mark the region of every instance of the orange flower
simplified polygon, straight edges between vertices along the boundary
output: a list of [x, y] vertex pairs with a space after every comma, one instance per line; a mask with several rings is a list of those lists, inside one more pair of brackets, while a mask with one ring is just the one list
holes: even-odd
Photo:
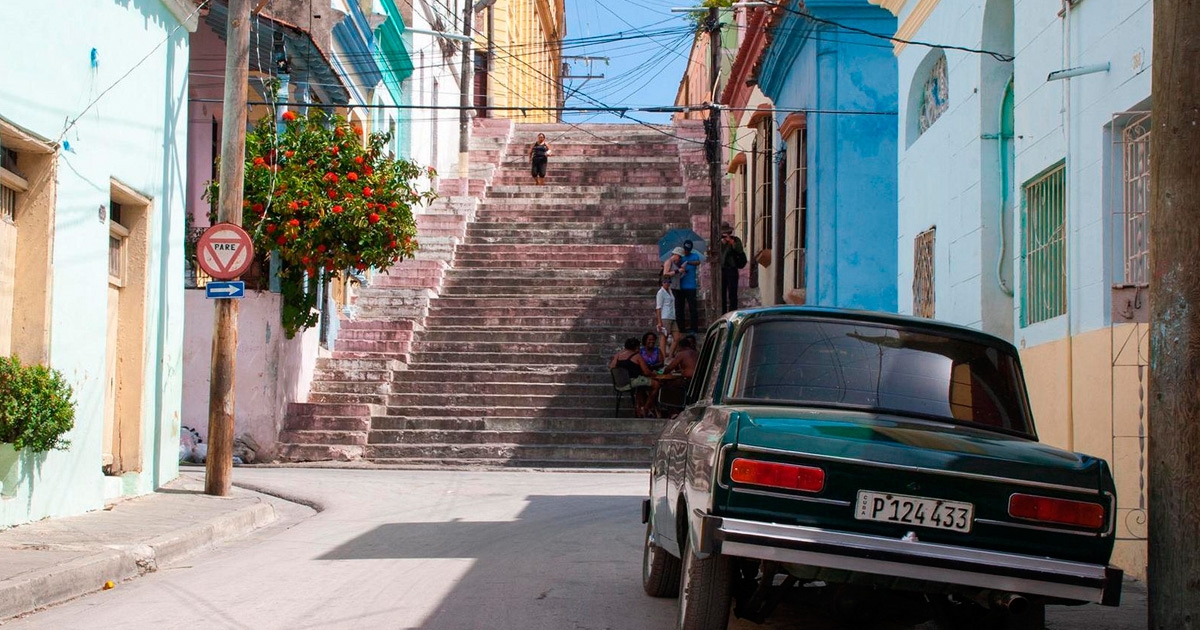
[[297, 117], [295, 113], [291, 111], [285, 111], [282, 115], [282, 120], [289, 122], [296, 120]]
[[358, 179], [358, 174], [355, 172], [350, 172], [346, 175], [346, 179], [352, 182], [356, 182]]

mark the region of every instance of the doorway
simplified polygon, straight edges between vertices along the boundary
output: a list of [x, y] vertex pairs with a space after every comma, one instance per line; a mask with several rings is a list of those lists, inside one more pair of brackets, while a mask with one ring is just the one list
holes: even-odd
[[108, 269], [106, 359], [106, 392], [102, 458], [103, 472], [107, 475], [117, 475], [141, 469], [144, 421], [145, 337], [148, 276], [150, 199], [118, 181], [112, 180], [108, 213], [109, 225], [107, 265]]

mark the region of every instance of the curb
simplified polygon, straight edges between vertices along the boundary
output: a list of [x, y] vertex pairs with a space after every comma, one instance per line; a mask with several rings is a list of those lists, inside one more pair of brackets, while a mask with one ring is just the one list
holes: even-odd
[[198, 524], [152, 539], [144, 544], [98, 552], [16, 578], [0, 582], [0, 622], [100, 590], [106, 581], [119, 582], [139, 577], [215, 544], [244, 536], [275, 521], [277, 517], [274, 507], [268, 501], [261, 501]]

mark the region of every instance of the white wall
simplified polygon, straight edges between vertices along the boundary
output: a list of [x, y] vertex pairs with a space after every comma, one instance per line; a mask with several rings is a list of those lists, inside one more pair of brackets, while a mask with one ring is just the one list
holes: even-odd
[[[406, 33], [414, 66], [414, 72], [407, 82], [412, 104], [429, 105], [434, 103], [435, 81], [437, 86], [436, 104], [440, 106], [457, 105], [461, 102], [458, 78], [461, 69], [461, 52], [444, 57], [439, 38], [424, 34]], [[408, 113], [412, 122], [411, 141], [412, 153], [409, 157], [422, 165], [433, 166], [442, 177], [456, 177], [459, 139], [459, 119], [458, 110], [413, 109]], [[414, 0], [413, 27], [422, 30], [435, 30], [430, 18], [437, 12], [445, 13], [445, 9], [436, 2], [425, 0]], [[442, 15], [444, 26], [450, 30], [455, 23], [454, 16]], [[437, 128], [437, 149], [435, 162], [433, 145], [435, 124]]]
[[[1109, 325], [1112, 267], [1108, 210], [1103, 199], [1110, 184], [1104, 157], [1113, 149], [1104, 133], [1114, 114], [1134, 108], [1149, 98], [1151, 74], [1151, 4], [1150, 0], [1083, 1], [1070, 11], [1070, 48], [1064, 55], [1064, 26], [1055, 3], [1033, 0], [1019, 0], [1016, 4], [1016, 182], [1019, 186], [1066, 156], [1067, 160], [1070, 308], [1072, 335]], [[1017, 342], [1028, 346], [1063, 337], [1068, 330], [1065, 316], [1021, 329], [1019, 303], [1014, 318]], [[1046, 81], [1048, 73], [1064, 68], [1110, 62], [1109, 72], [1082, 76], [1066, 81]], [[1015, 288], [1020, 296], [1020, 273]]]
[[[899, 146], [898, 305], [901, 313], [913, 312], [913, 242], [918, 233], [936, 226], [935, 255], [935, 318], [978, 328], [1005, 337], [1011, 337], [1011, 302], [1000, 283], [1011, 287], [1011, 266], [1007, 266], [998, 274], [1000, 207], [999, 138], [984, 138], [998, 133], [999, 97], [1010, 68], [981, 55], [945, 49], [949, 101], [947, 110], [921, 135], [915, 121], [919, 117], [920, 95], [930, 68], [939, 52], [923, 46], [908, 45], [899, 54]], [[985, 0], [941, 2], [927, 19], [915, 39], [975, 47], [983, 46]]]

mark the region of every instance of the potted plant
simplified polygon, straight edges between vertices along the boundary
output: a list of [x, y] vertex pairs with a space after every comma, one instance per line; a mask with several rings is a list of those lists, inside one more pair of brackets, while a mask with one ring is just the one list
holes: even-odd
[[64, 436], [74, 427], [75, 407], [72, 389], [60, 372], [41, 365], [22, 365], [16, 356], [0, 358], [0, 483], [6, 494], [15, 483], [18, 463], [23, 453], [38, 453], [69, 448], [70, 443]]

